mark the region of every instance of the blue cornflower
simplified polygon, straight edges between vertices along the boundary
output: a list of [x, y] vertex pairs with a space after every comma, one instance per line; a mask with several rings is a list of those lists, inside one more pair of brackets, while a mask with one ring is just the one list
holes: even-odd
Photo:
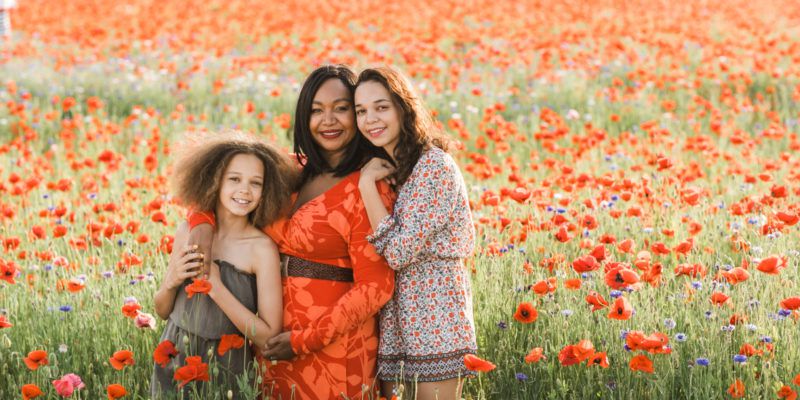
[[497, 323], [497, 327], [500, 329], [506, 329], [507, 327], [507, 323], [504, 321], [500, 321]]
[[44, 267], [44, 270], [47, 271], [51, 271], [53, 268], [54, 267], [50, 264], [46, 264]]
[[778, 313], [779, 316], [783, 317], [787, 317], [791, 315], [791, 310], [781, 309], [780, 309]]
[[611, 298], [617, 298], [621, 296], [622, 294], [622, 292], [617, 290], [612, 290], [609, 295], [610, 295]]
[[739, 354], [737, 354], [733, 356], [733, 361], [737, 363], [745, 363], [747, 360], [747, 356]]
[[64, 305], [59, 307], [59, 310], [63, 312], [68, 312], [72, 311], [72, 307], [69, 305]]
[[105, 271], [101, 273], [104, 278], [109, 278], [113, 277], [114, 273], [111, 271]]
[[557, 208], [556, 211], [559, 214], [564, 214], [567, 210], [563, 208]]
[[615, 194], [613, 195], [611, 195], [610, 199], [615, 202], [619, 200], [619, 196]]
[[569, 309], [564, 309], [566, 310], [562, 310], [561, 313], [564, 317], [568, 317], [572, 315], [573, 313], [573, 311]]
[[527, 380], [528, 378], [528, 376], [526, 374], [522, 373], [516, 373], [515, 377], [516, 377], [517, 380], [523, 382]]
[[750, 331], [754, 331], [758, 330], [758, 327], [756, 325], [752, 324], [748, 324], [747, 326], [746, 324], [746, 329]]
[[687, 339], [687, 335], [684, 333], [677, 333], [675, 336], [675, 340], [678, 342], [685, 342]]
[[692, 288], [698, 290], [702, 289], [703, 285], [701, 281], [695, 281], [691, 283], [692, 287]]
[[707, 358], [697, 358], [695, 361], [696, 364], [702, 366], [707, 366], [711, 363], [710, 362]]
[[712, 311], [706, 311], [704, 314], [706, 319], [711, 319], [714, 315]]
[[723, 331], [730, 332], [734, 331], [736, 327], [733, 325], [729, 324], [729, 325], [722, 326], [722, 328], [721, 328]]
[[763, 336], [759, 339], [763, 342], [766, 343], [772, 343], [773, 341], [773, 339], [771, 337], [767, 336]]
[[129, 283], [130, 285], [134, 285], [139, 282], [137, 281], [139, 280], [134, 279], [130, 280]]

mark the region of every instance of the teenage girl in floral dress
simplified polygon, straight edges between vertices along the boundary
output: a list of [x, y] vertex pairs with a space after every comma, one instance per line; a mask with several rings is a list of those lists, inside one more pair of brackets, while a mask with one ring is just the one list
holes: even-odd
[[[382, 310], [380, 322], [381, 336], [378, 359], [383, 396], [390, 397], [397, 384], [415, 385], [417, 399], [460, 399], [462, 378], [472, 373], [464, 368], [463, 355], [477, 352], [469, 277], [463, 262], [473, 251], [474, 229], [464, 181], [455, 162], [446, 152], [446, 144], [410, 83], [398, 72], [388, 67], [364, 70], [359, 77], [355, 94], [356, 116], [359, 130], [373, 145], [381, 147], [390, 155], [392, 162], [375, 157], [363, 167], [358, 185], [374, 232], [368, 239], [396, 272], [396, 284], [393, 298]], [[392, 213], [382, 203], [376, 182], [386, 178], [396, 183], [397, 197]]]

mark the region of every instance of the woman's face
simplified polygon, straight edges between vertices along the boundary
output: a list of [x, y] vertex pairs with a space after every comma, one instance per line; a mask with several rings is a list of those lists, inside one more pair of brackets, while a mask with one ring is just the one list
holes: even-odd
[[310, 115], [309, 126], [314, 142], [318, 145], [326, 161], [333, 167], [337, 166], [347, 146], [356, 135], [353, 107], [348, 88], [339, 79], [333, 78], [324, 82], [315, 94]]
[[401, 110], [392, 100], [389, 92], [381, 83], [374, 81], [367, 81], [359, 84], [355, 92], [355, 106], [358, 128], [367, 139], [375, 146], [384, 148], [389, 155], [393, 155], [400, 136], [401, 120]]

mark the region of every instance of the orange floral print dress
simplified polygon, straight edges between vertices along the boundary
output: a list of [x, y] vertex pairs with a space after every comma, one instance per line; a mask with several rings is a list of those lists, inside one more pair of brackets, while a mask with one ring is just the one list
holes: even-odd
[[[354, 282], [349, 282], [288, 276], [283, 280], [284, 331], [291, 331], [291, 345], [297, 357], [289, 361], [279, 361], [275, 366], [267, 360], [260, 360], [265, 370], [264, 395], [276, 399], [320, 399], [353, 398], [377, 398], [376, 365], [378, 346], [378, 312], [391, 297], [394, 285], [394, 273], [366, 238], [372, 230], [357, 185], [360, 172], [354, 172], [322, 194], [299, 207], [289, 218], [278, 221], [265, 230], [278, 245], [281, 253], [313, 262], [352, 269]], [[385, 202], [389, 204], [388, 187], [382, 186]]]

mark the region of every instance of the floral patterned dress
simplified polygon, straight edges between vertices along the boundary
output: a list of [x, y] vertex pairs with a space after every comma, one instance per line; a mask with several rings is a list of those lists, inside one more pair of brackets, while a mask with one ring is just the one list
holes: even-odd
[[[366, 239], [371, 228], [357, 184], [361, 172], [354, 172], [322, 194], [299, 207], [291, 217], [277, 222], [266, 230], [278, 245], [282, 254], [320, 263], [352, 269], [354, 282], [347, 282], [291, 276], [283, 279], [284, 331], [291, 331], [291, 345], [298, 357], [289, 361], [280, 361], [275, 365], [262, 360], [263, 366], [267, 368], [264, 393], [278, 399], [312, 399], [377, 398], [378, 387], [375, 383], [377, 368], [376, 362], [378, 345], [378, 312], [391, 296], [394, 285], [394, 273]], [[383, 186], [384, 200], [388, 203], [388, 186]]]
[[464, 368], [463, 355], [477, 352], [470, 283], [463, 259], [471, 255], [474, 245], [474, 228], [464, 181], [454, 160], [443, 150], [433, 147], [422, 155], [409, 178], [399, 190], [393, 213], [382, 220], [377, 229], [368, 239], [397, 273], [394, 295], [381, 312], [380, 321], [381, 336], [378, 359], [379, 376], [382, 380], [439, 381], [473, 374]]

